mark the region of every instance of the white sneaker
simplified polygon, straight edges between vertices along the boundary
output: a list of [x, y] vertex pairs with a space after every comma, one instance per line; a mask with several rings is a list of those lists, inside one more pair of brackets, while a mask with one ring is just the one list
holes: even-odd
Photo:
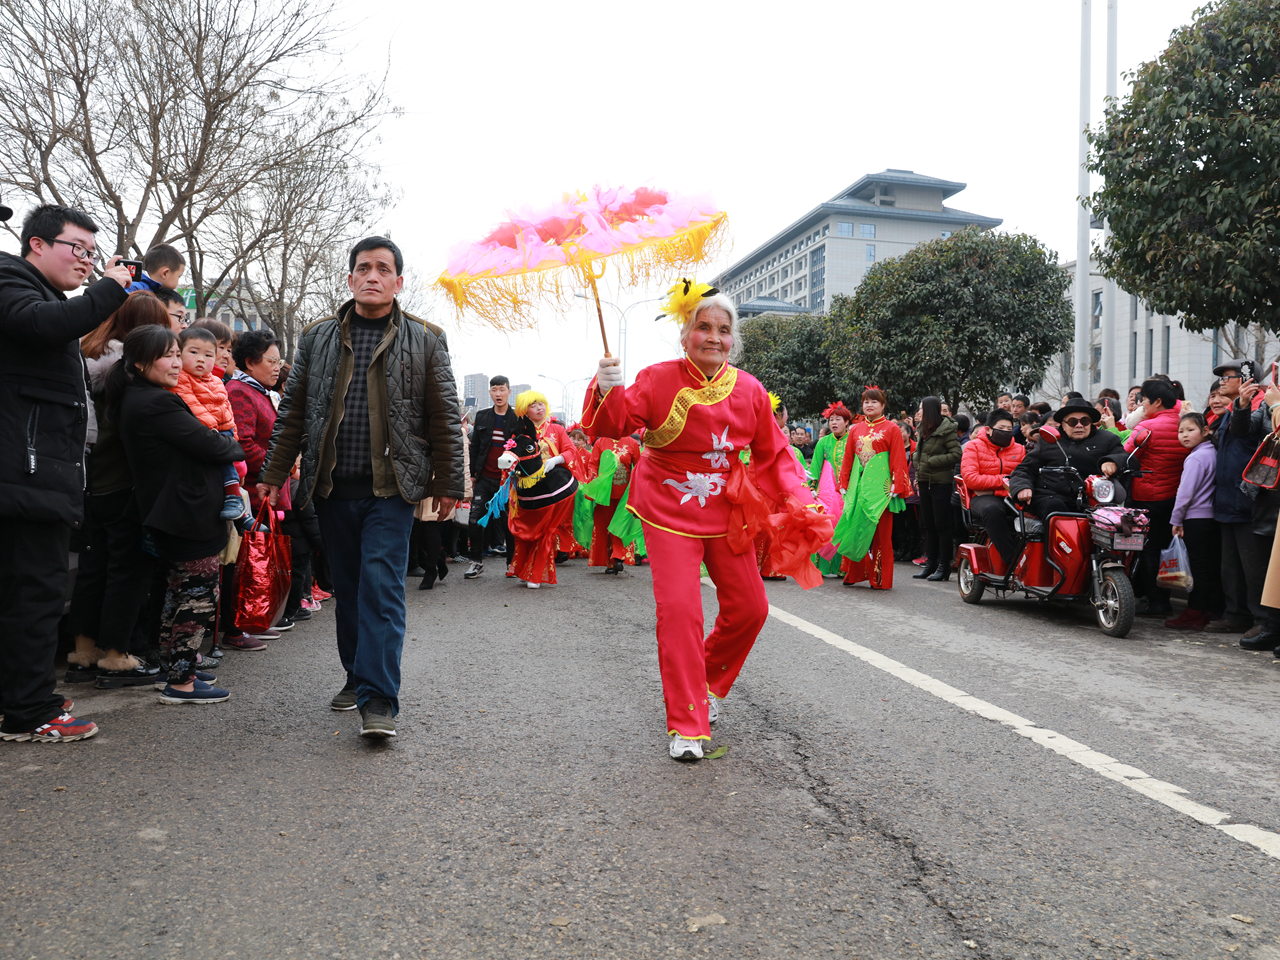
[[718, 699], [708, 691], [707, 697], [708, 705], [708, 714], [709, 724], [714, 725], [718, 719]]
[[670, 736], [669, 754], [672, 759], [684, 761], [695, 761], [703, 758], [701, 741], [685, 739], [678, 734]]
[[541, 585], [540, 583], [532, 582], [526, 582], [526, 587], [530, 589], [539, 589]]

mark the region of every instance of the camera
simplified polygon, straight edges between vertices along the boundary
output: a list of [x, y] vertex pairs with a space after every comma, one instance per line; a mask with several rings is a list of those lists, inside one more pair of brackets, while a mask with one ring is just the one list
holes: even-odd
[[123, 259], [118, 262], [129, 270], [132, 281], [136, 282], [142, 279], [143, 273], [143, 262], [140, 260], [134, 260]]

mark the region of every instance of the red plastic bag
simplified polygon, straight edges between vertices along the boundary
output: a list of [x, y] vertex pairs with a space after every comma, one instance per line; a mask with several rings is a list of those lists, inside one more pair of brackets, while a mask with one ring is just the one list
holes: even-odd
[[256, 520], [266, 529], [262, 532], [244, 534], [237, 559], [235, 575], [236, 625], [243, 632], [251, 634], [261, 633], [272, 627], [282, 614], [287, 601], [291, 583], [291, 556], [290, 537], [280, 533], [276, 513], [265, 497]]

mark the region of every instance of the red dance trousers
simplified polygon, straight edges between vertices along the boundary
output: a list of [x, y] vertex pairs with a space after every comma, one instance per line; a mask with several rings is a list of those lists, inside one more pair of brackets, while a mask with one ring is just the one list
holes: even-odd
[[628, 561], [628, 548], [618, 537], [608, 532], [608, 528], [616, 513], [618, 500], [608, 505], [596, 504], [593, 513], [593, 531], [590, 552], [589, 566], [609, 567], [614, 560]]
[[[718, 698], [726, 697], [768, 616], [768, 602], [753, 550], [734, 555], [725, 537], [699, 538], [681, 536], [644, 523], [644, 533], [652, 575], [657, 614], [657, 639], [668, 732], [690, 739], [709, 739], [707, 689]], [[710, 635], [705, 637], [700, 576], [700, 564], [704, 563], [715, 586], [719, 611]]]
[[853, 584], [866, 580], [872, 589], [892, 589], [894, 558], [892, 540], [893, 514], [886, 508], [880, 518], [867, 556], [856, 562], [847, 557], [843, 559], [842, 569], [845, 574], [844, 584]]

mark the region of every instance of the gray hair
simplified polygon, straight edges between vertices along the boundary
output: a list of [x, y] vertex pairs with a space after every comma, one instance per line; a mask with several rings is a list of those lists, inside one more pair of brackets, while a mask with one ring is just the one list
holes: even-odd
[[717, 307], [723, 310], [730, 318], [730, 335], [732, 339], [732, 346], [729, 352], [729, 358], [732, 363], [741, 355], [742, 346], [739, 334], [739, 317], [734, 303], [729, 297], [722, 293], [718, 293], [710, 297], [704, 298], [693, 311], [687, 323], [683, 324], [680, 329], [679, 342], [684, 349], [686, 339], [695, 322], [699, 312], [709, 307]]

